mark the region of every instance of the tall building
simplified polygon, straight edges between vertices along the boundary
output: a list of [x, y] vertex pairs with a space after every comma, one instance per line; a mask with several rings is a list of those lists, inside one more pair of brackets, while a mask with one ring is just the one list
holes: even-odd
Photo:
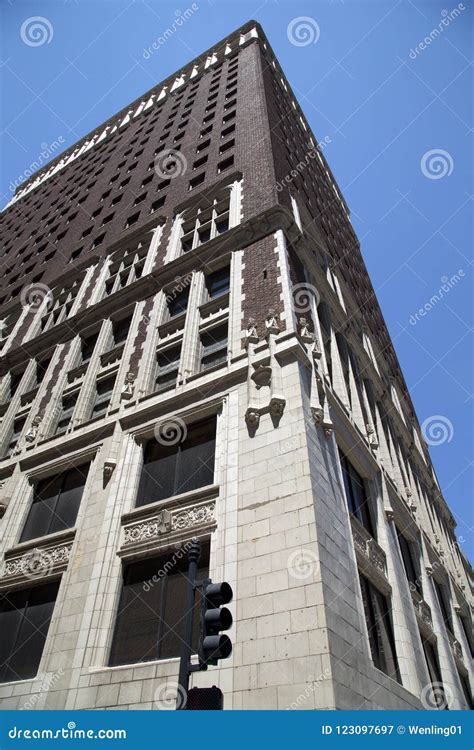
[[194, 686], [219, 685], [227, 709], [468, 708], [468, 666], [472, 649], [469, 602], [470, 570], [456, 543], [455, 522], [441, 492], [342, 197], [324, 157], [259, 24], [251, 21], [145, 94], [64, 153], [21, 187], [0, 217], [3, 237], [1, 387], [0, 701], [2, 709], [161, 708], [174, 705], [183, 630], [186, 552], [193, 536], [202, 540], [199, 576], [230, 582], [234, 590], [231, 658], [192, 676]]

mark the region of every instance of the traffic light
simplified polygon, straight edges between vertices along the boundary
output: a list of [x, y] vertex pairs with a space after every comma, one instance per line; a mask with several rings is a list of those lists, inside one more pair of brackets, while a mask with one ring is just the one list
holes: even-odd
[[228, 658], [232, 651], [232, 644], [228, 636], [220, 633], [220, 631], [227, 630], [232, 626], [233, 620], [231, 612], [223, 605], [229, 603], [233, 597], [233, 592], [231, 587], [227, 582], [215, 583], [210, 580], [203, 582], [201, 605], [201, 620], [199, 650], [200, 666], [204, 668], [208, 665], [216, 665], [220, 659]]

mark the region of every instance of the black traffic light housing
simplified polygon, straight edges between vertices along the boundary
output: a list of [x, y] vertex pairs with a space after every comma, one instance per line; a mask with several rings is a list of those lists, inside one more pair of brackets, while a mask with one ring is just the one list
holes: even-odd
[[226, 582], [214, 583], [210, 580], [205, 580], [202, 586], [201, 611], [200, 637], [198, 654], [201, 668], [205, 668], [209, 665], [217, 665], [219, 659], [228, 658], [232, 652], [232, 643], [227, 635], [223, 635], [220, 631], [227, 630], [232, 626], [233, 620], [231, 612], [223, 605], [229, 603], [233, 597], [232, 587]]

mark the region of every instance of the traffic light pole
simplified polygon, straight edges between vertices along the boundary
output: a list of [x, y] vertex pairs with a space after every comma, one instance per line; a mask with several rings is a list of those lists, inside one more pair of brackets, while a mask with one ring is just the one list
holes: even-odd
[[199, 540], [195, 538], [192, 540], [188, 555], [188, 559], [189, 565], [187, 579], [186, 606], [186, 615], [184, 633], [184, 637], [181, 654], [178, 684], [178, 688], [176, 710], [185, 710], [188, 696], [190, 667], [191, 667], [193, 623], [197, 566], [200, 558], [201, 550], [201, 544]]

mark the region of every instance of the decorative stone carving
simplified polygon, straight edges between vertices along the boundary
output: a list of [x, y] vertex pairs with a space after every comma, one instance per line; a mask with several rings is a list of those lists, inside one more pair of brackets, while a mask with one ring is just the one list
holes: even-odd
[[425, 567], [426, 575], [431, 578], [433, 574], [433, 567], [430, 565], [426, 565]]
[[249, 318], [249, 319], [246, 331], [245, 342], [246, 348], [249, 343], [258, 343], [258, 339], [259, 340], [256, 326], [256, 322], [254, 318]]
[[246, 410], [245, 419], [248, 426], [253, 428], [258, 427], [260, 420], [260, 412], [255, 408], [250, 407]]
[[283, 415], [284, 410], [286, 403], [285, 399], [275, 396], [271, 398], [269, 405], [269, 409], [271, 416], [279, 418]]
[[127, 400], [133, 397], [134, 391], [134, 382], [136, 378], [135, 374], [131, 372], [128, 372], [125, 379], [125, 383], [122, 389], [121, 394], [121, 400]]
[[389, 508], [385, 508], [385, 515], [388, 522], [390, 522], [394, 521], [395, 515], [393, 509]]
[[365, 559], [369, 561], [385, 578], [386, 576], [386, 556], [384, 551], [360, 522], [353, 516], [351, 516], [352, 535], [355, 547], [363, 554]]
[[193, 507], [184, 509], [178, 512], [172, 514], [172, 520], [171, 524], [173, 530], [181, 530], [214, 522], [215, 518], [215, 502], [208, 503]]
[[374, 448], [378, 448], [379, 446], [378, 439], [374, 428], [372, 424], [368, 423], [366, 425], [366, 430], [368, 438], [369, 444]]
[[149, 519], [131, 524], [124, 528], [124, 544], [135, 544], [159, 537], [163, 534], [169, 532], [171, 528], [170, 512], [164, 510]]
[[36, 548], [29, 550], [23, 554], [6, 559], [1, 577], [3, 579], [17, 577], [21, 578], [34, 579], [47, 576], [54, 572], [59, 568], [64, 568], [68, 563], [72, 546], [72, 540], [71, 542], [63, 543], [53, 547], [43, 548]]
[[324, 413], [323, 409], [320, 407], [311, 407], [311, 414], [315, 425], [319, 426], [323, 423]]
[[421, 621], [427, 624], [432, 630], [433, 626], [431, 609], [424, 599], [422, 599], [412, 591], [412, 598], [415, 609], [416, 614]]
[[267, 365], [258, 364], [251, 375], [251, 379], [255, 382], [257, 389], [264, 387], [268, 387], [270, 385], [272, 373], [272, 368]]
[[25, 436], [25, 440], [30, 443], [35, 441], [37, 437], [40, 424], [42, 420], [44, 415], [40, 412], [35, 416], [29, 429]]
[[114, 460], [109, 460], [104, 462], [103, 469], [103, 478], [105, 483], [107, 483], [110, 479], [116, 466], [117, 462]]
[[298, 332], [302, 340], [307, 343], [312, 343], [314, 338], [313, 334], [311, 332], [308, 327], [308, 321], [306, 317], [303, 316], [298, 319]]
[[321, 348], [318, 340], [316, 336], [314, 334], [313, 339], [313, 344], [311, 352], [312, 352], [313, 359], [318, 360], [321, 358], [322, 354]]
[[277, 317], [274, 309], [269, 309], [268, 313], [265, 320], [266, 329], [268, 334], [272, 333], [276, 335], [279, 333], [279, 325]]

